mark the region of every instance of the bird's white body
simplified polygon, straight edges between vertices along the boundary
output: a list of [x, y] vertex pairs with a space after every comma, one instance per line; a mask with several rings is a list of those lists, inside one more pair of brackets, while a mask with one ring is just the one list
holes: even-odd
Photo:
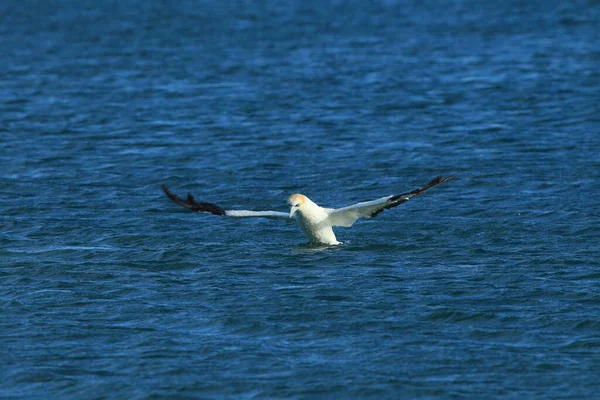
[[362, 202], [338, 209], [320, 207], [303, 194], [292, 194], [287, 201], [291, 208], [289, 213], [273, 211], [226, 210], [212, 203], [201, 202], [197, 203], [191, 195], [184, 201], [172, 193], [163, 184], [162, 189], [169, 198], [176, 203], [193, 211], [202, 212], [208, 212], [216, 215], [240, 218], [255, 217], [288, 220], [295, 219], [311, 243], [330, 245], [336, 245], [340, 244], [333, 231], [334, 226], [350, 227], [358, 218], [373, 218], [386, 209], [392, 208], [407, 201], [413, 197], [422, 194], [425, 190], [454, 178], [454, 174], [445, 178], [441, 176], [436, 177], [426, 185], [407, 193], [383, 197], [372, 201]]
[[303, 195], [294, 195], [290, 197], [290, 202], [295, 198], [303, 199], [300, 207], [294, 212], [292, 216], [297, 222], [307, 237], [314, 243], [333, 245], [342, 244], [336, 238], [332, 228], [333, 228], [330, 217], [330, 209], [326, 209], [319, 206]]

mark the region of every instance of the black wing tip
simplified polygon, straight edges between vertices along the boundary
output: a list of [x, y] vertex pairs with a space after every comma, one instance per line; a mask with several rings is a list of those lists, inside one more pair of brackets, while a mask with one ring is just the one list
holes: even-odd
[[[427, 190], [433, 187], [446, 182], [453, 179], [457, 178], [457, 174], [453, 174], [448, 176], [439, 175], [432, 179], [430, 182], [423, 186], [410, 192], [394, 196], [390, 200], [393, 204], [388, 207], [389, 208], [396, 206], [406, 201], [410, 198], [421, 194]], [[400, 201], [397, 203], [395, 202]]]
[[453, 174], [445, 177], [442, 175], [440, 175], [434, 178], [426, 185], [422, 188], [429, 188], [448, 181], [457, 178], [457, 174]]
[[374, 211], [370, 215], [372, 218], [375, 217], [381, 213], [386, 209], [393, 208], [407, 201], [411, 198], [419, 195], [431, 188], [440, 184], [456, 178], [458, 174], [453, 174], [448, 176], [439, 175], [432, 179], [429, 183], [410, 192], [397, 195], [393, 196], [389, 199], [390, 204]]
[[193, 197], [189, 192], [185, 201], [179, 198], [178, 196], [171, 192], [165, 184], [161, 184], [161, 188], [167, 197], [177, 204], [195, 212], [207, 212], [216, 215], [224, 216], [226, 213], [224, 209], [215, 204], [206, 202], [196, 202]]
[[443, 175], [439, 175], [432, 179], [429, 183], [422, 187], [414, 191], [415, 192], [421, 192], [435, 186], [446, 182], [453, 179], [457, 178], [457, 174], [453, 174], [444, 177]]
[[171, 192], [165, 184], [162, 184], [161, 187], [162, 190], [165, 194], [168, 197], [172, 200], [175, 200], [173, 199], [178, 197], [177, 196]]

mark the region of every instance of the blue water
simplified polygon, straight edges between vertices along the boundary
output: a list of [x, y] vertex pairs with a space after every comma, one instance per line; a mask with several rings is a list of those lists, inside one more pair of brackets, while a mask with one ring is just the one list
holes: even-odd
[[[600, 8], [596, 1], [517, 2], [277, 1], [267, 2], [180, 1], [26, 2], [3, 0], [0, 11], [0, 398], [142, 399], [155, 398], [356, 398], [597, 399], [600, 387]], [[437, 175], [459, 173], [458, 177], [397, 208], [336, 231], [341, 247], [313, 247], [294, 224], [263, 220], [236, 220], [187, 212], [164, 197], [159, 185], [229, 208], [287, 211], [286, 196], [299, 191], [323, 206], [342, 206], [414, 189]]]

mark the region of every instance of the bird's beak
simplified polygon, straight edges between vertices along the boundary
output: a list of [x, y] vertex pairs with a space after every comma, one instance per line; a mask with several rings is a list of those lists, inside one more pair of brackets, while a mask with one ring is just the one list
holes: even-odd
[[291, 207], [290, 212], [289, 218], [292, 218], [296, 211], [298, 210], [298, 206], [295, 205]]

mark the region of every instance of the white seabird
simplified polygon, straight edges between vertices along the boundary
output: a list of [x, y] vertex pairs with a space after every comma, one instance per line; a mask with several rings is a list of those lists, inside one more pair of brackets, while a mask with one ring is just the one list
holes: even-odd
[[169, 191], [166, 185], [161, 186], [164, 193], [174, 202], [194, 212], [207, 212], [215, 215], [242, 218], [254, 217], [287, 220], [295, 219], [312, 244], [336, 245], [341, 244], [336, 238], [332, 228], [336, 226], [349, 227], [359, 218], [373, 218], [385, 210], [395, 207], [422, 193], [428, 189], [452, 179], [456, 176], [452, 175], [447, 177], [438, 176], [422, 187], [403, 194], [386, 196], [372, 201], [361, 202], [345, 207], [336, 209], [321, 207], [302, 194], [293, 194], [287, 200], [291, 208], [289, 213], [273, 211], [226, 210], [215, 204], [206, 202], [196, 202], [190, 193], [185, 201]]

